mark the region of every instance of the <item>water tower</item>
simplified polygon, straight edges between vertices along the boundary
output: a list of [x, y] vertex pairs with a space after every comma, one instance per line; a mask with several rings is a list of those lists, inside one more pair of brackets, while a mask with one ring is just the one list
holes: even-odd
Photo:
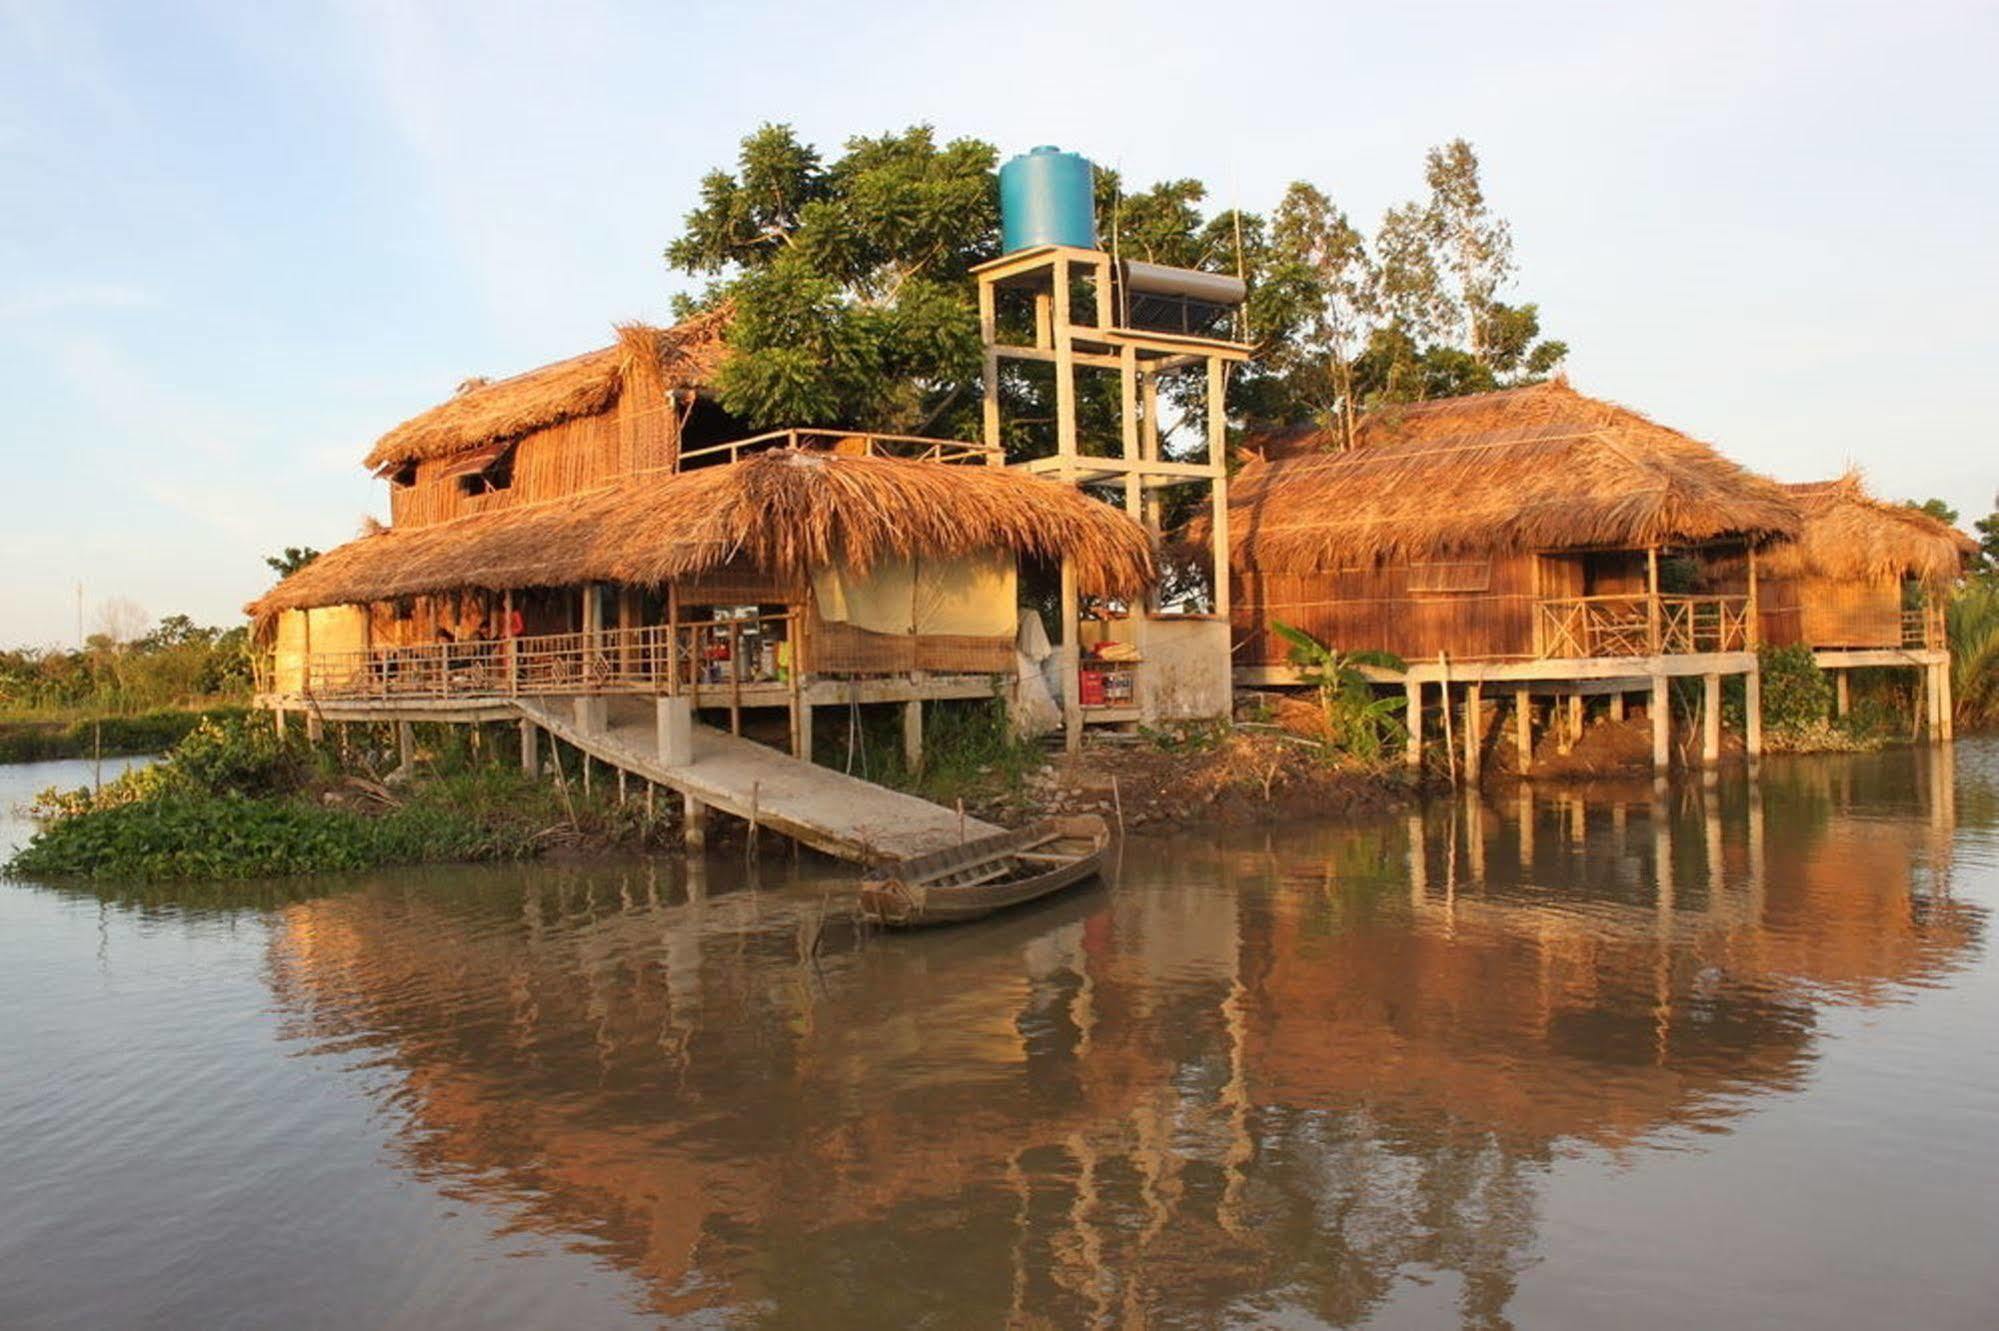
[[[1053, 379], [1053, 449], [1015, 464], [1026, 471], [1120, 495], [1126, 511], [1159, 541], [1162, 498], [1173, 487], [1200, 486], [1214, 520], [1211, 607], [1203, 614], [1163, 614], [1154, 596], [1118, 621], [1080, 622], [1076, 578], [1066, 564], [1061, 571], [1060, 656], [1067, 743], [1076, 748], [1085, 724], [1128, 725], [1202, 714], [1226, 714], [1229, 702], [1229, 591], [1225, 395], [1229, 366], [1251, 357], [1239, 328], [1245, 287], [1238, 277], [1127, 260], [1099, 247], [1094, 202], [1094, 171], [1087, 158], [1052, 147], [1038, 147], [1005, 163], [1000, 170], [1003, 255], [975, 269], [984, 352], [984, 441], [1000, 447], [1010, 419], [1005, 364], [1015, 361]], [[1206, 446], [1176, 460], [1161, 452], [1160, 387], [1170, 376], [1188, 381], [1175, 400], [1205, 405]], [[1110, 427], [1079, 425], [1079, 375], [1116, 376], [1116, 407]], [[1082, 657], [1107, 637], [1123, 645], [1111, 654], [1138, 658], [1118, 689], [1097, 685]]]

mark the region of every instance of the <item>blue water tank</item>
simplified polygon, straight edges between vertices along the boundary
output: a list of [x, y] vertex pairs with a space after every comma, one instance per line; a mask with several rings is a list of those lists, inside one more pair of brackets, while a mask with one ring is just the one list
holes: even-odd
[[1006, 162], [999, 171], [1003, 251], [1010, 252], [1045, 245], [1062, 245], [1088, 249], [1097, 248], [1094, 220], [1093, 166], [1087, 158], [1049, 146], [1039, 146]]

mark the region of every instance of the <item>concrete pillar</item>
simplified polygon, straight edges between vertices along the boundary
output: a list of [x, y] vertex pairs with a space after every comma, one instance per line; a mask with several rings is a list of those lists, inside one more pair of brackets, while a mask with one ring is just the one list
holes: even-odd
[[1653, 762], [1656, 776], [1663, 776], [1670, 770], [1670, 707], [1669, 684], [1667, 677], [1654, 675], [1651, 679], [1648, 708], [1652, 732]]
[[577, 728], [587, 734], [601, 733], [606, 727], [606, 699], [597, 695], [586, 695], [573, 698], [574, 717]]
[[1065, 557], [1061, 564], [1060, 583], [1060, 636], [1057, 653], [1063, 678], [1062, 699], [1066, 750], [1073, 753], [1080, 749], [1083, 728], [1080, 695], [1079, 596], [1077, 578], [1072, 562]]
[[814, 728], [813, 721], [814, 707], [809, 703], [801, 702], [798, 709], [798, 752], [794, 755], [807, 762], [811, 762], [814, 749]]
[[1850, 710], [1850, 694], [1849, 671], [1845, 669], [1838, 669], [1833, 672], [1835, 691], [1835, 715], [1839, 718], [1848, 717]]
[[309, 707], [305, 710], [306, 730], [306, 737], [309, 744], [316, 746], [324, 739], [324, 724], [322, 718], [316, 709]]
[[540, 728], [532, 721], [524, 718], [519, 722], [520, 732], [520, 753], [522, 770], [531, 780], [540, 776]]
[[1568, 700], [1570, 728], [1573, 743], [1579, 743], [1583, 737], [1585, 726], [1585, 699], [1583, 693], [1577, 692], [1570, 695]]
[[272, 708], [274, 731], [278, 740], [281, 744], [286, 739], [286, 710], [281, 704]]
[[1709, 673], [1703, 676], [1703, 725], [1702, 762], [1704, 767], [1712, 769], [1718, 765], [1720, 757], [1721, 733], [1721, 676], [1717, 673]]
[[1523, 688], [1514, 694], [1514, 706], [1515, 738], [1518, 770], [1522, 775], [1531, 771], [1533, 762], [1532, 713], [1533, 705], [1531, 695]]
[[1952, 688], [1951, 666], [1948, 658], [1935, 667], [1939, 700], [1939, 737], [1946, 741], [1954, 740], [1954, 702]]
[[1761, 756], [1763, 749], [1763, 718], [1761, 704], [1761, 691], [1760, 670], [1751, 670], [1744, 675], [1745, 693], [1745, 749], [1748, 759], [1753, 763]]
[[923, 703], [919, 700], [909, 700], [903, 704], [902, 747], [906, 769], [912, 773], [921, 771], [923, 762]]
[[687, 851], [696, 855], [706, 851], [706, 830], [708, 806], [691, 794], [683, 794], [683, 814], [685, 843]]
[[691, 699], [681, 696], [665, 696], [656, 699], [656, 742], [659, 760], [663, 765], [678, 766], [690, 764], [694, 761]]
[[1467, 785], [1476, 785], [1480, 778], [1482, 742], [1482, 686], [1477, 680], [1467, 684], [1464, 714], [1464, 772]]
[[1420, 682], [1412, 680], [1405, 683], [1406, 706], [1405, 717], [1408, 734], [1408, 740], [1405, 752], [1405, 763], [1411, 770], [1420, 770], [1423, 759], [1423, 741], [1422, 686]]
[[1626, 718], [1626, 699], [1624, 693], [1620, 690], [1612, 692], [1609, 696], [1609, 717], [1613, 722], [1622, 723]]
[[413, 724], [407, 721], [398, 721], [396, 725], [399, 765], [407, 767], [414, 761], [415, 752]]

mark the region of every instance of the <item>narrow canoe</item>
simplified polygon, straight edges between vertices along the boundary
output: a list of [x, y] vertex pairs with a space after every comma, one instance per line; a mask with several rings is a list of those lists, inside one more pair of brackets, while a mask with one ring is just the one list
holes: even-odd
[[864, 919], [890, 928], [912, 928], [965, 922], [1050, 895], [1100, 873], [1112, 840], [1106, 820], [1093, 814], [1046, 820], [1021, 830], [1004, 832], [878, 868], [862, 881], [858, 907]]

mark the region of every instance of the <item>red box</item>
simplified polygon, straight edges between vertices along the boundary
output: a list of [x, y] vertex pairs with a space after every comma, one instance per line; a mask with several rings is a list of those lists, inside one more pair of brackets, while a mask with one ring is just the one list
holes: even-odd
[[1105, 682], [1102, 672], [1085, 669], [1080, 672], [1079, 700], [1082, 706], [1102, 706], [1105, 700]]

